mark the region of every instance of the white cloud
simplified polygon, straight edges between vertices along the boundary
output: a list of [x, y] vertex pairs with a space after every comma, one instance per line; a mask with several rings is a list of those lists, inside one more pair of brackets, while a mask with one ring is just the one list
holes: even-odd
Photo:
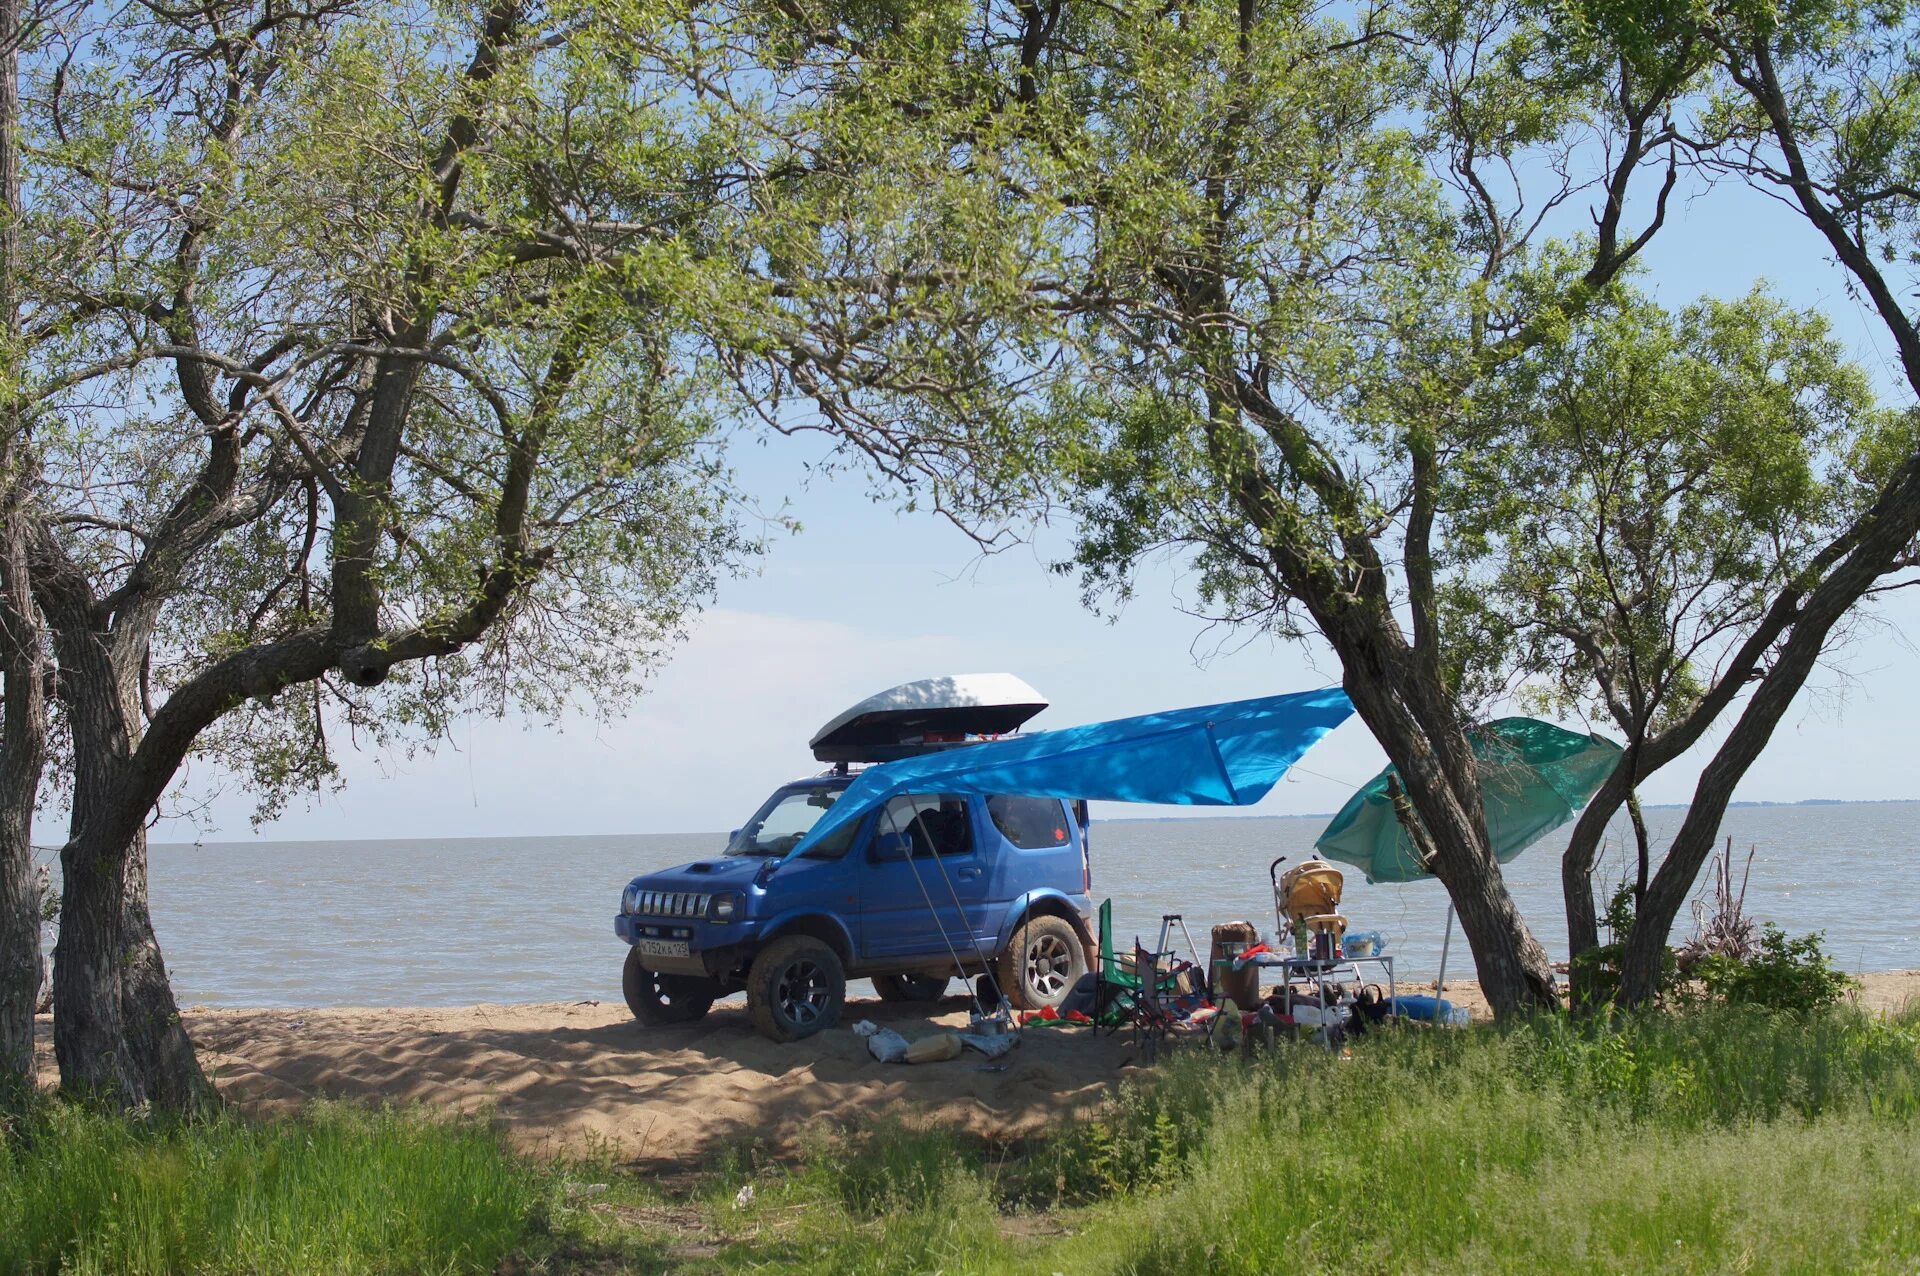
[[[776, 783], [819, 768], [806, 751], [805, 740], [839, 708], [894, 683], [969, 664], [966, 641], [950, 636], [874, 637], [832, 621], [721, 609], [705, 613], [691, 637], [622, 719], [606, 725], [575, 715], [555, 725], [475, 717], [456, 726], [453, 742], [408, 760], [349, 753], [341, 758], [347, 788], [307, 809], [298, 804], [260, 833], [267, 838], [371, 838], [705, 831], [737, 824]], [[247, 836], [248, 800], [236, 793], [215, 800], [216, 841]], [[195, 828], [174, 820], [155, 832], [162, 841], [191, 839]]]

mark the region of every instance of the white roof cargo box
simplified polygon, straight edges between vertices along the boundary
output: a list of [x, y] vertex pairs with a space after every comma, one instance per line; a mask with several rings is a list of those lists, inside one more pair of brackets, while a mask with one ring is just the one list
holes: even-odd
[[937, 677], [905, 683], [864, 699], [833, 718], [809, 741], [815, 758], [824, 762], [883, 762], [965, 743], [970, 737], [1001, 735], [1016, 729], [1049, 705], [1047, 700], [1023, 680], [1005, 672]]

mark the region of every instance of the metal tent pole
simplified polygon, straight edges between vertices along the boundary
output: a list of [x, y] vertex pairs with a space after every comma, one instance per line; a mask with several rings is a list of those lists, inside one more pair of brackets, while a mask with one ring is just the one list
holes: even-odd
[[[906, 861], [929, 911], [929, 915], [942, 939], [953, 962], [956, 973], [966, 986], [977, 1015], [985, 1017], [984, 1008], [976, 991], [966, 976], [965, 968], [950, 938], [914, 861], [914, 849], [909, 836]], [[889, 799], [882, 812], [897, 836], [903, 835], [892, 810], [893, 799]], [[995, 980], [993, 986], [1004, 1003], [1005, 999]], [[936, 847], [934, 857], [937, 864], [938, 854]], [[965, 924], [965, 916], [962, 910], [962, 923]], [[978, 954], [977, 938], [975, 948]], [[990, 979], [992, 971], [987, 972]]]
[[1435, 988], [1434, 1022], [1437, 1026], [1440, 1021], [1440, 1003], [1444, 996], [1445, 979], [1450, 949], [1451, 934], [1453, 927], [1455, 910], [1450, 900], [1447, 907], [1442, 951]]

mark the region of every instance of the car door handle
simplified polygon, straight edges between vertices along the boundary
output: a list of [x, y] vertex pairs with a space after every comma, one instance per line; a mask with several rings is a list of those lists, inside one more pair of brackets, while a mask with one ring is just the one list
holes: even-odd
[[978, 867], [963, 867], [956, 870], [956, 877], [963, 879], [978, 879], [981, 875], [981, 869]]

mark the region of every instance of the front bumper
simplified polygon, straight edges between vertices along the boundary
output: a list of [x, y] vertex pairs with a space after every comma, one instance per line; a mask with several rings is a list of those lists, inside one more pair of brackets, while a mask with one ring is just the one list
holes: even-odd
[[647, 969], [663, 973], [702, 976], [720, 976], [732, 970], [741, 960], [740, 945], [747, 937], [748, 928], [740, 923], [718, 924], [619, 913], [614, 920], [614, 931], [625, 943], [632, 945], [643, 939], [686, 942], [689, 950], [686, 957], [645, 956], [643, 960]]

